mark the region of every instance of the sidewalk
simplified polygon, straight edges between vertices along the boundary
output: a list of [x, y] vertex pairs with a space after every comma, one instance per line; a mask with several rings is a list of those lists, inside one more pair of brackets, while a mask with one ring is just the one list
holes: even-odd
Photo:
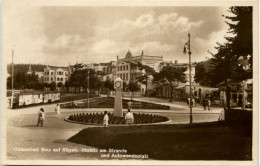
[[[176, 111], [180, 112], [180, 111], [184, 113], [185, 112], [190, 112], [190, 109], [186, 102], [175, 101], [169, 102], [169, 99], [159, 98], [145, 97], [141, 97], [143, 98], [133, 98], [134, 101], [147, 102], [159, 104], [166, 105], [170, 106], [170, 110], [174, 111], [174, 112]], [[220, 106], [219, 108], [215, 107], [211, 107], [209, 112], [207, 109], [205, 112], [203, 106], [198, 103], [197, 102], [197, 106], [193, 107], [192, 106], [192, 111], [193, 109], [194, 113], [219, 113], [224, 110]], [[124, 97], [124, 99], [126, 99], [130, 100], [132, 98]]]
[[[57, 116], [54, 110], [56, 104], [50, 104], [48, 105], [40, 105], [38, 106], [12, 110], [10, 109], [5, 110], [7, 125], [7, 155], [8, 159], [46, 159], [50, 160], [52, 159], [56, 160], [58, 159], [62, 160], [75, 159], [85, 160], [96, 159], [105, 159], [100, 156], [100, 153], [84, 153], [80, 152], [82, 148], [95, 148], [93, 147], [68, 142], [67, 139], [74, 135], [84, 128], [93, 127], [101, 127], [99, 126], [77, 124], [64, 121], [64, 118], [69, 117], [70, 115], [89, 112], [100, 112], [107, 111], [112, 112], [114, 108], [84, 108], [68, 109], [62, 108], [60, 117]], [[168, 117], [171, 121], [167, 124], [189, 124], [189, 107], [182, 102], [176, 102], [170, 103], [162, 99], [150, 98], [140, 98], [134, 100], [138, 101], [142, 101], [158, 103], [171, 106], [171, 110], [134, 109], [131, 112], [159, 114]], [[199, 107], [193, 111], [193, 123], [218, 121], [219, 115], [221, 109], [213, 109], [209, 111], [204, 111]], [[42, 152], [43, 153], [13, 151], [15, 147], [34, 147], [32, 148], [42, 147], [50, 149], [55, 148], [62, 148], [75, 149], [79, 152], [75, 153], [61, 152], [62, 153]], [[41, 107], [44, 107], [46, 119], [44, 123], [44, 127], [37, 127], [36, 125], [38, 116], [36, 115]], [[127, 109], [122, 110], [127, 112]]]

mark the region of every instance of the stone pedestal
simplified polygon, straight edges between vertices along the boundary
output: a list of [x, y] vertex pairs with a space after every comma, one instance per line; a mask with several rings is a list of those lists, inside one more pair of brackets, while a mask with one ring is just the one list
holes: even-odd
[[123, 117], [122, 104], [122, 94], [123, 84], [123, 80], [119, 77], [114, 80], [115, 96], [114, 110], [113, 115], [116, 117]]
[[115, 95], [114, 111], [113, 115], [116, 117], [123, 117], [122, 104], [122, 95], [121, 90], [116, 90]]

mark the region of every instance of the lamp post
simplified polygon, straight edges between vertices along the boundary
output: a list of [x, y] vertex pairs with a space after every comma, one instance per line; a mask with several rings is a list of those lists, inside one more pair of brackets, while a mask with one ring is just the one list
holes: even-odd
[[189, 57], [189, 78], [190, 94], [190, 100], [189, 104], [190, 110], [190, 123], [191, 125], [193, 120], [192, 117], [192, 103], [191, 105], [192, 101], [191, 103], [192, 99], [192, 95], [191, 80], [191, 49], [190, 38], [190, 34], [188, 34], [188, 42], [184, 44], [184, 55], [186, 52], [186, 48], [187, 46]]
[[13, 45], [12, 54], [12, 89], [11, 102], [11, 108], [13, 108], [13, 104], [14, 92], [14, 85], [13, 87], [14, 79], [14, 65], [13, 61], [14, 53], [14, 49], [15, 45]]
[[242, 110], [245, 110], [245, 103], [246, 105], [245, 98], [245, 82], [243, 79], [241, 86], [242, 84]]
[[88, 70], [87, 83], [87, 103], [89, 109], [89, 68]]

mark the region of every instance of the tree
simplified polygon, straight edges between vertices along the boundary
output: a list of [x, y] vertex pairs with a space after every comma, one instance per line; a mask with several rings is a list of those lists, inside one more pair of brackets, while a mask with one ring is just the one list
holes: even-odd
[[54, 82], [52, 82], [51, 81], [50, 86], [51, 91], [54, 91], [56, 88], [56, 83]]
[[131, 102], [133, 97], [134, 96], [134, 92], [136, 92], [140, 90], [137, 83], [135, 82], [131, 82], [133, 81], [129, 82], [128, 87], [128, 89], [131, 93]]
[[230, 88], [229, 83], [230, 79], [238, 81], [248, 78], [252, 78], [252, 7], [230, 7], [229, 12], [235, 16], [223, 16], [227, 19], [226, 23], [229, 25], [229, 29], [228, 33], [232, 33], [234, 35], [231, 37], [224, 37], [228, 40], [225, 44], [221, 44], [217, 43], [219, 45], [215, 48], [219, 51], [215, 54], [212, 54], [213, 58], [213, 67], [211, 71], [210, 70], [212, 83], [216, 85], [221, 82], [224, 82], [226, 87], [226, 92], [227, 106], [230, 110]]
[[145, 84], [146, 88], [145, 93], [145, 97], [147, 96], [148, 80], [154, 73], [155, 75], [155, 70], [152, 68], [146, 65], [143, 65], [139, 63], [138, 66], [139, 70], [144, 73], [140, 76], [138, 78], [137, 76], [137, 81], [143, 84]]
[[[73, 87], [74, 87], [76, 93], [77, 90], [77, 88], [79, 93], [81, 91], [79, 90], [82, 86], [85, 90], [89, 87], [87, 87], [88, 81], [88, 74], [89, 76], [89, 85], [90, 89], [94, 89], [97, 88], [97, 84], [95, 82], [99, 81], [98, 80], [96, 73], [93, 69], [84, 69], [80, 66], [82, 65], [77, 65], [74, 72], [71, 75], [70, 79], [67, 84], [68, 86]], [[88, 73], [89, 71], [89, 75]]]
[[65, 85], [61, 82], [60, 81], [57, 85], [57, 87], [61, 88], [62, 87]]
[[206, 70], [203, 64], [199, 63], [198, 63], [195, 68], [195, 76], [194, 78], [195, 82], [202, 84], [200, 85], [209, 86], [210, 84], [209, 74]]
[[106, 88], [108, 92], [108, 96], [109, 98], [110, 91], [114, 90], [114, 82], [110, 80], [106, 80], [104, 83], [104, 88]]
[[165, 80], [169, 83], [170, 87], [170, 101], [172, 101], [172, 90], [173, 92], [172, 81], [174, 81], [176, 79], [178, 80], [176, 81], [185, 82], [186, 80], [186, 75], [184, 73], [186, 69], [179, 68], [175, 68], [172, 66], [166, 66], [164, 67], [163, 67], [161, 71], [158, 73], [154, 74], [154, 81], [165, 81]]
[[229, 30], [228, 33], [230, 33], [234, 35], [235, 36], [229, 37], [225, 37], [230, 45], [231, 50], [232, 48], [232, 55], [236, 57], [236, 59], [244, 60], [248, 60], [248, 64], [247, 65], [248, 69], [252, 72], [252, 63], [253, 43], [253, 39], [252, 18], [252, 14], [253, 8], [249, 6], [247, 7], [230, 7], [230, 8], [229, 12], [234, 16], [222, 16], [226, 18], [226, 22], [229, 26]]

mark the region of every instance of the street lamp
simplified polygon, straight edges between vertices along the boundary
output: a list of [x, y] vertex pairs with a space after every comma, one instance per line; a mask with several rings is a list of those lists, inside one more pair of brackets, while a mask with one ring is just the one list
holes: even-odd
[[87, 83], [87, 105], [89, 109], [89, 68], [88, 70]]
[[192, 95], [191, 80], [191, 49], [190, 38], [190, 34], [188, 34], [188, 42], [184, 44], [184, 48], [183, 53], [186, 54], [186, 49], [188, 50], [189, 58], [189, 78], [190, 94], [190, 100], [189, 104], [190, 110], [190, 124], [192, 124], [192, 103], [191, 105], [192, 101], [191, 103], [192, 99]]
[[14, 65], [13, 61], [14, 53], [14, 49], [15, 45], [13, 45], [12, 54], [12, 89], [11, 102], [11, 108], [13, 108], [13, 104], [14, 92], [14, 85], [13, 87], [14, 81]]

